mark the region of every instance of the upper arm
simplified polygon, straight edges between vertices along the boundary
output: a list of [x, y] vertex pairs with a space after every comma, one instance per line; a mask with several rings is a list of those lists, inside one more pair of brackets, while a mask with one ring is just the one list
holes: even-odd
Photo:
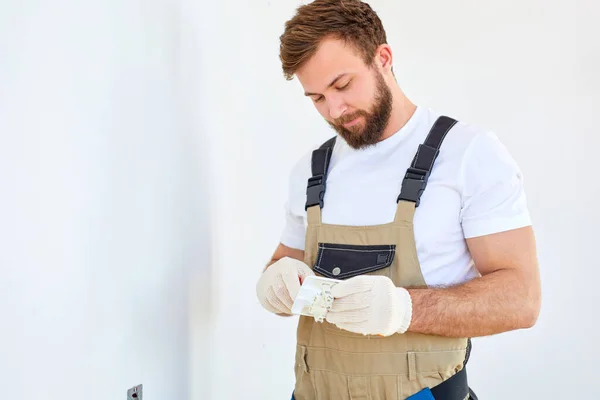
[[539, 279], [536, 244], [534, 233], [531, 226], [525, 227], [492, 234], [466, 239], [467, 245], [473, 259], [475, 266], [482, 276], [500, 270], [514, 270], [535, 281]]
[[522, 311], [527, 315], [527, 326], [532, 326], [537, 318], [541, 305], [541, 286], [535, 239], [532, 226], [521, 228], [473, 238], [467, 239], [467, 244], [476, 268], [482, 276], [500, 274], [508, 279], [503, 280], [504, 284], [496, 289], [511, 293], [519, 299]]
[[298, 259], [296, 260], [304, 261], [304, 251], [298, 249], [292, 248], [280, 243], [273, 254], [272, 261], [276, 261], [284, 257], [288, 257]]
[[270, 265], [275, 262], [285, 257], [290, 257], [304, 262], [304, 251], [298, 249], [292, 248], [280, 243], [275, 250], [271, 259], [265, 269]]

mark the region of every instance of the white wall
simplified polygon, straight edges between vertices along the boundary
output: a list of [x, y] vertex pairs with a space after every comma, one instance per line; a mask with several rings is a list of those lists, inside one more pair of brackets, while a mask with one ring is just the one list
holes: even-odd
[[[204, 342], [189, 344], [190, 333], [199, 338], [206, 334], [206, 289], [208, 238], [204, 231], [201, 160], [196, 137], [191, 136], [189, 117], [179, 103], [177, 76], [177, 9], [162, 1], [50, 2], [4, 0], [0, 5], [0, 399], [125, 399], [127, 389], [142, 382], [146, 399], [186, 399], [190, 392], [189, 365], [200, 366], [189, 354], [203, 354]], [[198, 388], [196, 398], [206, 398]]]
[[[568, 398], [600, 393], [593, 384], [599, 352], [595, 343], [594, 305], [600, 299], [593, 288], [600, 277], [600, 269], [595, 252], [595, 228], [600, 219], [597, 203], [599, 188], [592, 151], [600, 145], [591, 114], [599, 103], [599, 63], [597, 38], [600, 34], [591, 16], [599, 7], [592, 2], [521, 0], [485, 2], [460, 1], [402, 2], [375, 0], [371, 3], [384, 20], [395, 55], [395, 67], [400, 84], [415, 101], [450, 115], [494, 129], [515, 156], [525, 173], [529, 201], [538, 239], [544, 291], [543, 309], [536, 329], [476, 340], [470, 370], [471, 383], [483, 399]], [[246, 398], [272, 400], [288, 398], [293, 384], [294, 319], [279, 319], [262, 311], [255, 300], [254, 283], [276, 244], [282, 224], [287, 174], [293, 163], [311, 144], [323, 141], [332, 134], [303, 95], [297, 82], [284, 82], [277, 57], [279, 35], [297, 3], [268, 1], [205, 6], [197, 15], [187, 14], [190, 22], [208, 10], [213, 24], [211, 34], [196, 39], [213, 49], [207, 55], [210, 84], [204, 89], [212, 105], [207, 117], [215, 128], [205, 133], [210, 136], [215, 198], [213, 262], [215, 296], [215, 363], [213, 386], [219, 389], [218, 399]]]

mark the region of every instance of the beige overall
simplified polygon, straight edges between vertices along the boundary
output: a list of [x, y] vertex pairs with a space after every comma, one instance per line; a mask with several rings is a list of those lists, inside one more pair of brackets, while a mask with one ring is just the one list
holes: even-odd
[[[462, 369], [467, 349], [467, 338], [449, 338], [412, 333], [397, 334], [387, 337], [361, 335], [342, 330], [327, 322], [317, 323], [313, 318], [301, 316], [298, 325], [295, 369], [296, 381], [294, 396], [296, 400], [364, 400], [405, 399], [424, 388], [436, 386]], [[305, 248], [305, 263], [313, 268], [316, 274], [342, 279], [361, 274], [375, 274], [388, 276], [398, 287], [426, 287], [417, 256], [413, 227], [413, 217], [416, 209], [415, 202], [399, 200], [394, 221], [386, 224], [371, 226], [345, 226], [322, 224], [321, 219], [321, 207], [316, 205], [307, 208], [308, 223]], [[357, 264], [352, 267], [352, 273], [344, 262]]]

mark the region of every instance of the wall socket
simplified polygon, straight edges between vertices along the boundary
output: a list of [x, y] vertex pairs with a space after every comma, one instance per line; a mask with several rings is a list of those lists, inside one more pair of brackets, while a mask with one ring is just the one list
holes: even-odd
[[143, 391], [142, 393], [143, 385], [141, 384], [127, 390], [127, 400], [143, 400]]

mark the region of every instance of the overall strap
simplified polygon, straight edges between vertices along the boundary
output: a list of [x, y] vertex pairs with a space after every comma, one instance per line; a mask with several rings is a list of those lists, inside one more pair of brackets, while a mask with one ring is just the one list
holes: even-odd
[[312, 152], [312, 156], [311, 165], [312, 175], [308, 180], [307, 189], [306, 194], [307, 194], [305, 210], [313, 206], [319, 205], [322, 209], [329, 164], [337, 136], [334, 136]]
[[426, 187], [434, 162], [438, 155], [442, 143], [446, 135], [457, 122], [457, 121], [449, 117], [441, 116], [436, 121], [430, 131], [424, 143], [420, 145], [410, 167], [408, 169], [403, 180], [400, 194], [396, 202], [402, 200], [414, 203], [414, 208], [419, 206], [421, 196]]
[[333, 150], [337, 135], [322, 144], [317, 150], [313, 150], [311, 164], [312, 175], [308, 180], [307, 188], [306, 195], [307, 193], [305, 208], [307, 212], [307, 221], [310, 226], [321, 224], [321, 209], [324, 205], [323, 201], [325, 192], [327, 175]]

